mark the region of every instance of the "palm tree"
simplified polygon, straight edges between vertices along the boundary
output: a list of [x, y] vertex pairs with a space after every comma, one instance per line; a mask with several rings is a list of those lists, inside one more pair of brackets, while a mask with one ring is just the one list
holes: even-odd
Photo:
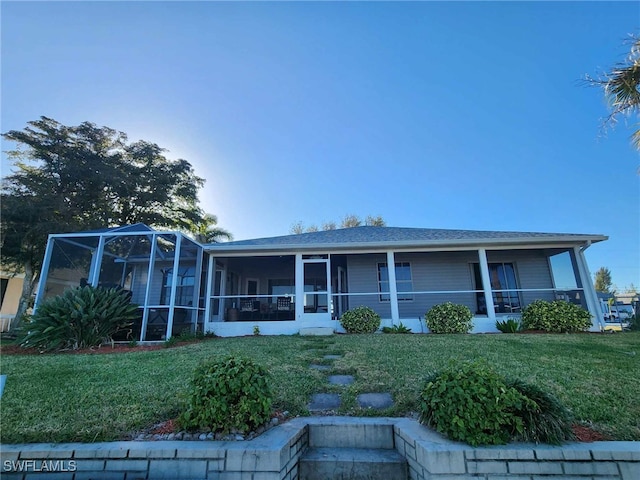
[[[600, 79], [586, 78], [588, 84], [602, 87], [610, 108], [611, 114], [605, 119], [604, 124], [614, 125], [620, 115], [640, 115], [640, 37], [632, 37], [631, 51], [625, 62], [617, 64]], [[631, 139], [633, 146], [640, 151], [640, 128], [632, 134]]]
[[222, 240], [232, 240], [234, 235], [222, 228], [217, 226], [218, 219], [216, 215], [206, 213], [203, 215], [199, 222], [192, 225], [190, 233], [194, 234], [194, 239], [200, 243], [204, 244], [211, 243], [218, 243]]

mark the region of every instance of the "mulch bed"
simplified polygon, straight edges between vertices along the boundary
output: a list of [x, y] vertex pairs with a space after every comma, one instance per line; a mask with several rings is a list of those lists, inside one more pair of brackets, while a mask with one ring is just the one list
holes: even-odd
[[606, 441], [611, 440], [611, 438], [589, 427], [582, 425], [574, 424], [572, 427], [574, 434], [579, 442], [589, 443], [597, 441]]
[[98, 347], [73, 350], [66, 350], [51, 352], [41, 352], [34, 348], [23, 348], [17, 345], [5, 345], [0, 348], [1, 355], [37, 355], [49, 353], [54, 354], [111, 354], [135, 352], [150, 351], [179, 346], [194, 342], [179, 342], [170, 346], [166, 346], [162, 344], [146, 345], [138, 345], [132, 346], [125, 344], [105, 345]]

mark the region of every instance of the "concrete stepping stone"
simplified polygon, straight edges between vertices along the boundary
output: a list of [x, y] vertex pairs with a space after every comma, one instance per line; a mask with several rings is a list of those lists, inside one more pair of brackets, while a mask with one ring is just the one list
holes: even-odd
[[385, 409], [393, 406], [394, 404], [392, 397], [389, 393], [365, 393], [357, 396], [356, 400], [358, 405], [362, 408]]
[[320, 371], [327, 371], [331, 369], [331, 367], [326, 365], [312, 364], [311, 364], [309, 368], [314, 369]]
[[308, 405], [308, 410], [313, 412], [314, 411], [322, 411], [338, 409], [341, 403], [340, 395], [331, 393], [319, 393], [313, 395], [311, 401]]
[[353, 383], [354, 381], [354, 377], [350, 375], [332, 375], [328, 377], [328, 379], [329, 383], [333, 385], [349, 385]]
[[333, 360], [342, 358], [342, 356], [341, 355], [329, 354], [330, 355], [326, 355], [323, 357], [324, 359]]

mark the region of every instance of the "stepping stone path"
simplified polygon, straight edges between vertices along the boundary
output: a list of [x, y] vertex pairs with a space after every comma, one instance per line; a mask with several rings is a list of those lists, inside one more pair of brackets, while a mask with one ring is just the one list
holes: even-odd
[[319, 411], [334, 410], [339, 408], [341, 403], [340, 396], [339, 394], [323, 393], [313, 394], [311, 402], [308, 406], [309, 411]]
[[365, 393], [357, 396], [356, 400], [359, 406], [363, 408], [382, 409], [391, 407], [394, 403], [392, 398], [389, 393]]
[[[360, 408], [381, 409], [391, 408], [394, 404], [391, 394], [387, 393], [365, 393], [357, 396], [356, 401]], [[340, 394], [319, 393], [313, 395], [311, 401], [308, 405], [308, 410], [312, 412], [317, 412], [337, 409], [341, 406]], [[327, 378], [330, 385], [351, 385], [354, 381], [354, 377], [350, 375], [332, 375]], [[311, 364], [310, 368], [320, 371], [325, 371], [332, 368], [326, 365]], [[332, 355], [324, 355], [324, 360], [334, 360], [342, 358], [341, 355], [330, 354]]]
[[354, 381], [354, 377], [350, 375], [333, 375], [328, 377], [328, 380], [330, 384], [335, 385], [349, 385], [353, 383]]

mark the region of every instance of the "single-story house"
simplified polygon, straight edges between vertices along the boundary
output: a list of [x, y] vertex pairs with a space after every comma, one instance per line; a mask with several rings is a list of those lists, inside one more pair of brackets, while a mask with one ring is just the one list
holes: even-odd
[[423, 315], [434, 305], [448, 301], [468, 306], [474, 314], [474, 332], [496, 332], [495, 323], [498, 318], [518, 317], [525, 306], [537, 299], [570, 301], [587, 309], [594, 316], [593, 331], [599, 330], [602, 315], [583, 251], [591, 244], [608, 239], [604, 235], [455, 230], [366, 226], [204, 245], [179, 232], [155, 230], [145, 225], [136, 225], [90, 232], [50, 235], [36, 304], [72, 285], [90, 285], [123, 288], [140, 308], [140, 321], [132, 333], [138, 341], [163, 340], [182, 330], [212, 332], [220, 336], [251, 335], [257, 325], [261, 334], [294, 334], [305, 328], [324, 327], [341, 331], [339, 318], [348, 309], [362, 305], [372, 307], [382, 318], [382, 327], [402, 323], [416, 332], [427, 332]]
[[24, 274], [6, 272], [0, 269], [0, 332], [5, 332], [9, 330], [12, 322], [17, 312], [22, 291], [24, 279]]

